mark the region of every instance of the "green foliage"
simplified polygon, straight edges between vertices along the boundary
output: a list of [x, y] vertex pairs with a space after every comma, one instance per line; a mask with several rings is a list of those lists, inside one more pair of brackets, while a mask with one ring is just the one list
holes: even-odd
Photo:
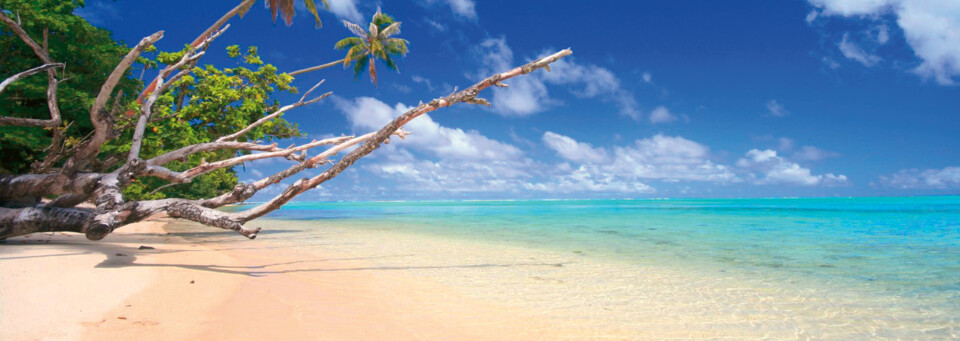
[[[226, 48], [228, 55], [238, 61], [237, 67], [220, 69], [213, 66], [193, 67], [190, 74], [174, 83], [172, 90], [160, 96], [154, 108], [153, 117], [164, 118], [150, 125], [145, 135], [141, 157], [147, 159], [175, 149], [199, 143], [214, 141], [218, 137], [238, 131], [272, 111], [279, 109], [276, 100], [269, 101], [277, 91], [296, 93], [297, 89], [290, 85], [293, 78], [285, 74], [278, 74], [275, 66], [263, 63], [255, 47], [249, 47], [243, 55], [239, 46], [230, 46]], [[237, 178], [233, 170], [218, 170], [198, 177], [192, 183], [168, 187], [152, 195], [148, 193], [166, 182], [157, 179], [141, 178], [125, 189], [125, 195], [130, 199], [174, 197], [192, 198], [211, 197], [230, 189], [236, 184]], [[280, 118], [256, 127], [239, 141], [256, 140], [269, 141], [301, 135], [296, 125]], [[171, 170], [182, 171], [199, 165], [202, 160], [212, 162], [236, 156], [238, 152], [231, 149], [194, 154], [187, 158], [167, 165]], [[132, 128], [103, 148], [107, 154], [127, 152], [132, 136]], [[169, 65], [179, 61], [168, 57], [176, 55], [182, 56], [183, 51], [174, 53], [158, 52], [158, 62]]]
[[[219, 136], [235, 132], [280, 107], [274, 97], [279, 92], [297, 93], [290, 75], [277, 73], [276, 67], [263, 62], [254, 46], [242, 51], [239, 46], [231, 46], [227, 48], [229, 57], [236, 59], [236, 67], [222, 69], [211, 66], [189, 66], [191, 73], [177, 81], [168, 92], [159, 97], [153, 111], [154, 120], [148, 125], [140, 157], [146, 159], [186, 146], [215, 140]], [[84, 5], [83, 0], [0, 0], [1, 15], [19, 14], [24, 28], [37, 42], [41, 42], [44, 28], [49, 30], [50, 55], [55, 61], [67, 63], [67, 70], [59, 76], [70, 80], [60, 83], [58, 95], [66, 132], [67, 147], [77, 144], [94, 129], [89, 119], [89, 110], [105, 79], [130, 48], [111, 39], [109, 31], [94, 27], [82, 18], [72, 14], [74, 9]], [[167, 182], [147, 177], [137, 179], [123, 191], [129, 200], [171, 197], [195, 198], [212, 197], [232, 188], [237, 182], [236, 174], [230, 169], [221, 169], [198, 177], [191, 183], [168, 187], [155, 193], [150, 193]], [[52, 132], [40, 128], [0, 127], [0, 173], [28, 173], [31, 162], [44, 156], [43, 149], [50, 145]], [[0, 97], [0, 112], [4, 115], [45, 119], [49, 117], [45, 94], [47, 87], [46, 77], [40, 74], [12, 84]], [[126, 118], [122, 113], [128, 110], [140, 112], [135, 100], [143, 84], [128, 73], [117, 87], [124, 95], [117, 112], [117, 127], [124, 127], [119, 136], [103, 146], [99, 159], [123, 156], [129, 151], [136, 115]], [[15, 73], [40, 65], [40, 61], [26, 45], [6, 29], [0, 32], [0, 77], [5, 78]], [[269, 141], [301, 135], [296, 125], [279, 118], [258, 127], [240, 139]], [[188, 49], [164, 52], [150, 47], [137, 61], [150, 77], [160, 69], [177, 62]], [[172, 170], [181, 171], [197, 166], [204, 160], [212, 162], [244, 154], [230, 149], [196, 154], [167, 165]]]
[[[74, 9], [85, 5], [83, 0], [0, 0], [1, 15], [7, 15], [13, 18], [19, 15], [23, 28], [38, 44], [42, 44], [44, 28], [48, 30], [49, 52], [53, 60], [67, 64], [66, 70], [60, 73], [60, 78], [67, 80], [59, 84], [57, 95], [64, 125], [69, 127], [65, 133], [69, 141], [75, 142], [92, 131], [93, 127], [89, 119], [89, 109], [103, 82], [115, 66], [129, 49], [123, 44], [112, 40], [109, 31], [95, 27], [80, 17], [73, 15]], [[0, 173], [24, 173], [29, 171], [32, 162], [43, 157], [43, 149], [50, 145], [52, 134], [50, 130], [32, 127], [0, 127]], [[50, 118], [46, 100], [47, 79], [44, 72], [14, 83], [0, 95], [0, 113], [9, 116], [45, 119]], [[16, 36], [4, 25], [0, 25], [0, 79], [42, 64], [41, 60]], [[127, 76], [117, 87], [127, 98], [135, 97], [141, 86], [139, 81]]]

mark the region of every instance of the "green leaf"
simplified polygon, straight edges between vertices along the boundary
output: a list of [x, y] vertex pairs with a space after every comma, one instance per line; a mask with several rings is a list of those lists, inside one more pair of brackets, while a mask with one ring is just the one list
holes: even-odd
[[[316, 28], [322, 28], [322, 23], [320, 18], [315, 4], [313, 0], [304, 0], [308, 12], [312, 14], [315, 18]], [[325, 8], [329, 8], [328, 7], [326, 0], [322, 0]]]

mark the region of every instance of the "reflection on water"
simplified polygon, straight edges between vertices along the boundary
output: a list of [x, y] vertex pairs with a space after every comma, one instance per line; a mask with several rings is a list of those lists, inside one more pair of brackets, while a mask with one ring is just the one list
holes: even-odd
[[571, 318], [603, 328], [655, 331], [657, 337], [767, 336], [777, 338], [819, 337], [956, 338], [960, 332], [960, 197], [922, 198], [532, 201], [400, 203], [309, 203], [289, 205], [254, 224], [285, 231], [284, 236], [264, 237], [272, 242], [310, 248], [297, 240], [324, 240], [323, 248], [358, 254], [391, 253], [417, 255], [398, 259], [384, 258], [383, 265], [506, 264], [520, 260], [534, 260], [566, 265], [552, 268], [519, 266], [452, 270], [430, 266], [416, 271], [462, 289], [464, 293], [532, 309], [548, 309], [558, 318]]

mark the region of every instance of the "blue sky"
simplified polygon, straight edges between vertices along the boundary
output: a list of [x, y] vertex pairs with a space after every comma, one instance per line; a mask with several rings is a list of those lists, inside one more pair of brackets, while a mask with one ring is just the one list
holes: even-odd
[[[686, 1], [560, 1], [438, 0], [378, 2], [330, 0], [332, 10], [321, 13], [325, 26], [315, 30], [312, 18], [302, 11], [291, 27], [271, 23], [268, 11], [257, 5], [245, 19], [231, 21], [232, 26], [201, 62], [229, 67], [223, 47], [234, 44], [259, 46], [264, 60], [289, 71], [342, 58], [332, 44], [350, 33], [338, 22], [345, 19], [365, 24], [378, 6], [403, 22], [400, 37], [410, 40], [410, 53], [399, 62], [400, 74], [378, 65], [380, 85], [376, 88], [365, 78], [355, 82], [350, 71], [334, 68], [299, 76], [297, 86], [307, 88], [322, 78], [335, 96], [321, 103], [286, 114], [313, 138], [370, 132], [403, 110], [550, 52], [569, 47], [575, 52], [547, 73], [541, 72], [507, 82], [511, 87], [482, 94], [494, 104], [490, 108], [462, 105], [433, 113], [407, 126], [414, 135], [386, 146], [335, 179], [304, 195], [302, 200], [710, 197], [960, 195], [960, 61], [960, 2], [931, 0]], [[160, 48], [177, 50], [233, 6], [222, 1], [91, 1], [79, 13], [129, 43], [158, 30], [167, 31]], [[239, 171], [241, 180], [252, 180], [290, 166], [285, 160], [250, 163]], [[279, 191], [280, 187], [260, 193], [255, 199], [266, 199]], [[296, 101], [296, 96], [280, 96], [282, 102]]]

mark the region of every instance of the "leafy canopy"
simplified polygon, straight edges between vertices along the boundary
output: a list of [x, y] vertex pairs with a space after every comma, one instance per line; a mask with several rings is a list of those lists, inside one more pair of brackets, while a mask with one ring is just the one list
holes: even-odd
[[[125, 44], [113, 40], [109, 31], [95, 27], [82, 18], [73, 14], [75, 9], [84, 5], [84, 0], [65, 1], [61, 0], [0, 0], [0, 12], [15, 19], [19, 16], [23, 28], [34, 40], [42, 45], [43, 31], [47, 30], [49, 53], [54, 61], [67, 64], [65, 70], [59, 73], [59, 79], [68, 79], [59, 84], [57, 94], [63, 122], [62, 126], [68, 147], [79, 143], [80, 139], [93, 131], [89, 116], [89, 110], [103, 82], [128, 50]], [[0, 129], [0, 174], [18, 174], [28, 172], [32, 162], [43, 158], [44, 150], [51, 142], [52, 132], [39, 127], [20, 127], [6, 126]], [[0, 112], [7, 116], [48, 119], [50, 115], [46, 101], [47, 77], [42, 73], [13, 83], [0, 96]], [[0, 25], [0, 79], [4, 79], [14, 74], [43, 64], [34, 52], [4, 25]], [[140, 82], [128, 75], [118, 84], [117, 89], [127, 97], [136, 95], [141, 87]]]
[[[219, 137], [238, 131], [280, 107], [274, 96], [277, 92], [297, 93], [297, 89], [290, 84], [294, 78], [285, 74], [278, 74], [275, 66], [263, 62], [258, 54], [257, 48], [252, 46], [243, 51], [238, 45], [227, 47], [228, 56], [236, 60], [237, 67], [220, 69], [210, 65], [192, 68], [190, 74], [183, 77], [173, 84], [172, 89], [159, 97], [153, 111], [153, 121], [144, 138], [141, 154], [141, 158], [148, 159], [166, 152], [195, 144], [214, 141]], [[221, 169], [199, 177], [190, 183], [169, 187], [155, 193], [149, 194], [165, 182], [158, 179], [142, 178], [125, 189], [125, 195], [134, 198], [155, 198], [173, 197], [192, 198], [211, 197], [231, 189], [238, 182], [234, 170]], [[296, 124], [278, 118], [257, 127], [237, 141], [274, 141], [279, 139], [302, 136]], [[171, 170], [182, 171], [199, 165], [202, 161], [213, 162], [247, 153], [246, 151], [218, 150], [195, 154], [167, 165]], [[109, 154], [129, 152], [134, 117], [129, 119], [131, 127], [119, 138], [111, 141], [103, 150]], [[155, 61], [160, 64], [173, 65], [185, 54], [186, 48], [178, 52], [159, 52]]]

